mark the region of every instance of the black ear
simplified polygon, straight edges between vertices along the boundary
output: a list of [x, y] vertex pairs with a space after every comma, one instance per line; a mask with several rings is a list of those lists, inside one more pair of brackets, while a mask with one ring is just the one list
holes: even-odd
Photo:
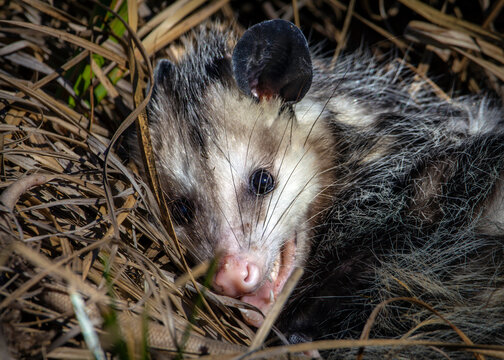
[[[167, 95], [171, 95], [171, 91], [170, 80], [172, 78], [175, 71], [175, 65], [170, 61], [166, 59], [162, 59], [158, 61], [154, 70], [153, 79], [153, 84], [149, 83], [147, 87], [152, 87], [152, 92], [150, 100], [150, 104], [151, 104], [160, 97], [167, 98]], [[151, 112], [152, 108], [149, 106], [147, 109], [147, 116], [150, 121], [156, 121], [156, 117], [151, 117]], [[149, 88], [147, 88], [145, 96], [148, 94]]]
[[312, 65], [307, 40], [299, 29], [292, 23], [284, 20], [276, 19], [257, 24], [248, 29], [237, 43], [232, 57], [234, 77], [239, 87], [244, 93], [249, 94], [259, 99], [269, 99], [274, 96], [279, 96], [287, 102], [292, 103], [300, 101], [309, 89], [312, 81]]
[[166, 83], [172, 75], [175, 68], [175, 65], [170, 61], [166, 59], [162, 59], [157, 62], [154, 72], [153, 79], [154, 77], [153, 92], [153, 97], [157, 90], [157, 87], [165, 85], [166, 88]]

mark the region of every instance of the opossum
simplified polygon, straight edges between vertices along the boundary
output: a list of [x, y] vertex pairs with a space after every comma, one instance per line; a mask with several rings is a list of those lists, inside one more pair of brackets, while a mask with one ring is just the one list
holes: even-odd
[[[251, 325], [259, 327], [295, 267], [305, 267], [305, 274], [287, 304], [277, 324], [291, 342], [333, 338], [358, 337], [371, 310], [383, 300], [399, 296], [414, 297], [428, 303], [467, 334], [475, 342], [503, 343], [504, 329], [503, 252], [504, 217], [503, 188], [504, 146], [503, 111], [486, 98], [439, 99], [425, 86], [413, 86], [412, 76], [398, 60], [382, 64], [364, 51], [340, 59], [332, 69], [328, 62], [311, 54], [306, 38], [294, 24], [283, 20], [271, 20], [250, 27], [240, 38], [219, 26], [201, 27], [193, 42], [186, 41], [186, 54], [177, 64], [160, 59], [155, 70], [152, 98], [147, 110], [157, 168], [177, 234], [195, 262], [218, 258], [218, 263], [212, 286], [216, 292], [248, 302], [262, 312], [244, 311], [243, 318]], [[375, 323], [373, 335], [395, 337], [408, 333], [419, 338], [461, 341], [457, 334], [435, 315], [408, 301], [390, 304]], [[412, 348], [416, 358], [432, 358], [432, 350]], [[436, 320], [410, 330], [426, 319]]]

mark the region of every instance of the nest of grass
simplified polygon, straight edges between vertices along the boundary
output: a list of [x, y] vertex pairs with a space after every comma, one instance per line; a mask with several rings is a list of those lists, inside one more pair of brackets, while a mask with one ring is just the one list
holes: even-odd
[[[244, 324], [236, 308], [244, 304], [213, 294], [206, 286], [212, 270], [211, 262], [190, 269], [184, 258], [185, 252], [174, 235], [163, 199], [159, 194], [144, 110], [150, 94], [144, 95], [152, 73], [151, 61], [160, 57], [177, 58], [183, 51], [178, 38], [207, 19], [219, 19], [239, 31], [259, 21], [279, 17], [296, 22], [319, 48], [336, 62], [342, 52], [365, 46], [378, 55], [392, 53], [406, 61], [419, 78], [428, 82], [439, 96], [449, 100], [451, 92], [493, 92], [496, 97], [504, 98], [504, 32], [503, 0], [472, 2], [458, 0], [421, 2], [417, 0], [381, 1], [351, 0], [277, 1], [178, 0], [168, 6], [151, 1], [119, 0], [86, 1], [0, 0], [0, 97], [0, 359], [55, 359], [193, 357], [246, 358], [300, 356], [299, 352], [317, 349], [357, 348], [370, 345], [392, 348], [408, 346], [430, 346], [467, 351], [468, 355], [504, 357], [503, 347], [474, 345], [461, 333], [460, 344], [428, 343], [409, 339], [369, 339], [374, 313], [360, 340], [340, 340], [272, 347], [267, 345], [277, 311], [272, 311], [261, 329], [255, 331]], [[128, 159], [123, 132], [136, 121], [150, 179], [144, 182]]]

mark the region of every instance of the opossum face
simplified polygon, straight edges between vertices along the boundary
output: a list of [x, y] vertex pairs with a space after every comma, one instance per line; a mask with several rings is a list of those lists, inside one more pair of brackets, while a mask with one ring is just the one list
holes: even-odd
[[[197, 262], [218, 257], [218, 267], [213, 282], [214, 289], [223, 294], [241, 299], [267, 313], [294, 268], [303, 264], [316, 221], [329, 198], [326, 193], [331, 183], [332, 149], [330, 131], [327, 124], [317, 118], [297, 115], [291, 105], [307, 92], [311, 78], [311, 62], [304, 37], [292, 24], [282, 21], [262, 23], [259, 29], [251, 28], [236, 45], [232, 61], [216, 35], [210, 35], [209, 43], [215, 47], [209, 55], [207, 49], [195, 49], [178, 67], [164, 60], [157, 66], [154, 93], [148, 112], [162, 189], [168, 201], [177, 235]], [[260, 314], [250, 311], [243, 315], [250, 324], [259, 326], [263, 319]], [[300, 51], [297, 42], [301, 42], [302, 55], [292, 54]]]

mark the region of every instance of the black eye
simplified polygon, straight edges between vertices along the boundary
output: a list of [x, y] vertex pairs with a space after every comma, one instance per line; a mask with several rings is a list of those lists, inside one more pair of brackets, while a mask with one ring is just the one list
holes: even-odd
[[275, 183], [273, 177], [270, 172], [264, 169], [258, 169], [251, 175], [250, 180], [249, 187], [252, 192], [256, 195], [264, 195], [270, 192], [274, 189]]
[[175, 224], [180, 225], [187, 225], [191, 223], [193, 219], [193, 212], [192, 207], [190, 203], [187, 199], [178, 199], [171, 202], [170, 207], [172, 218]]

